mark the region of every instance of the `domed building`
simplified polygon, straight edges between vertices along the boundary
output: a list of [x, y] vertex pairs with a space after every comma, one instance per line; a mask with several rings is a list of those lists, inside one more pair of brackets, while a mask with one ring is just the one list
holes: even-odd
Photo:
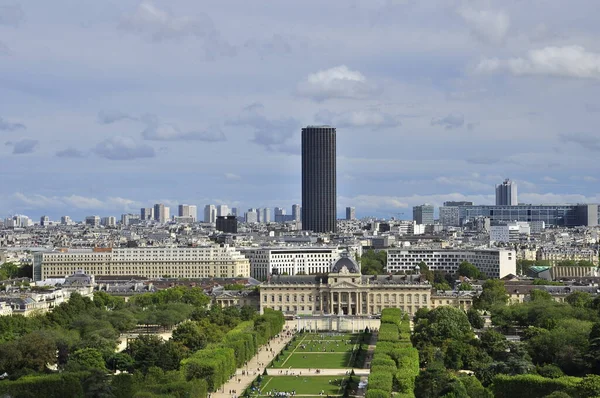
[[420, 308], [430, 307], [431, 284], [420, 282], [418, 275], [361, 275], [359, 264], [345, 253], [339, 258], [332, 263], [329, 273], [314, 275], [273, 275], [260, 285], [260, 307], [261, 313], [267, 308], [281, 311], [286, 315], [346, 315], [363, 316], [380, 314], [383, 308], [399, 308], [412, 315]]

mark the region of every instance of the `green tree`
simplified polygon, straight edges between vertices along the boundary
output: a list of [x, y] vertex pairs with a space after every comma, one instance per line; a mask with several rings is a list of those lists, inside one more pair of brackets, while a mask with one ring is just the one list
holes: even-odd
[[589, 293], [585, 292], [576, 291], [568, 295], [565, 299], [567, 303], [574, 307], [580, 308], [584, 308], [590, 305], [592, 301], [592, 297]]
[[21, 353], [21, 367], [43, 372], [46, 368], [47, 365], [54, 365], [57, 361], [57, 348], [55, 340], [48, 334], [43, 331], [36, 331], [23, 336], [18, 342], [18, 348]]
[[430, 282], [431, 283], [433, 283], [434, 279], [434, 275], [433, 271], [430, 270], [428, 266], [425, 262], [421, 261], [418, 265], [420, 269], [420, 273], [424, 279]]
[[192, 321], [186, 321], [178, 325], [178, 326], [173, 332], [172, 337], [173, 341], [180, 342], [192, 351], [196, 351], [203, 348], [207, 345], [207, 341], [201, 330], [196, 322]]
[[472, 308], [470, 308], [467, 312], [467, 317], [471, 325], [474, 329], [481, 329], [484, 327], [485, 323], [483, 318], [476, 309]]
[[118, 371], [125, 372], [123, 371], [132, 372], [134, 368], [134, 361], [132, 357], [128, 354], [123, 352], [119, 352], [111, 355], [107, 361], [107, 365], [110, 370], [114, 371]]
[[483, 289], [480, 295], [474, 300], [474, 304], [475, 308], [485, 310], [490, 310], [493, 306], [504, 305], [508, 302], [509, 297], [504, 286], [504, 282], [500, 280], [494, 279], [488, 279], [483, 283], [482, 287]]
[[415, 380], [415, 387], [414, 392], [416, 398], [438, 398], [443, 394], [441, 394], [448, 386], [452, 380], [452, 377], [442, 364], [437, 363], [433, 364], [423, 371], [421, 371]]
[[443, 306], [429, 311], [426, 318], [418, 322], [414, 327], [413, 342], [418, 346], [424, 343], [429, 343], [440, 347], [445, 340], [450, 339], [461, 341], [467, 341], [473, 338], [473, 335], [469, 321], [465, 313], [459, 309], [448, 306]]
[[473, 279], [477, 279], [480, 277], [481, 273], [478, 268], [473, 265], [473, 264], [466, 261], [462, 261], [459, 265], [458, 271], [457, 272], [459, 276], [468, 277], [466, 278]]
[[533, 289], [530, 293], [530, 300], [533, 301], [551, 301], [553, 300], [552, 295], [548, 292], [544, 290], [537, 289]]
[[92, 348], [84, 348], [79, 350], [78, 350], [71, 354], [67, 363], [66, 369], [70, 371], [85, 371], [95, 369], [99, 370], [104, 371], [106, 370], [105, 363], [102, 354], [99, 350]]

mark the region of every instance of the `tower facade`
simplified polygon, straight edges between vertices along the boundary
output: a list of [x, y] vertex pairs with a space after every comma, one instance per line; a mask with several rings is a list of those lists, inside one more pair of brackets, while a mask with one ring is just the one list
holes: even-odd
[[319, 233], [324, 232], [337, 232], [336, 217], [337, 212], [336, 201], [336, 128], [328, 126], [309, 126], [302, 129], [302, 229]]
[[518, 205], [517, 190], [517, 184], [513, 181], [506, 179], [503, 183], [496, 186], [496, 205], [509, 206], [514, 206]]

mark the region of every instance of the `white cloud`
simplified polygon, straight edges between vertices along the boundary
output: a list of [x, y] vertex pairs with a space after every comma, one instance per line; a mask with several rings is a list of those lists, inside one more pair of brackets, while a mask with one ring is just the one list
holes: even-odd
[[72, 148], [65, 148], [67, 149], [57, 151], [55, 154], [56, 157], [65, 158], [83, 158], [85, 157], [85, 153], [79, 150]]
[[464, 7], [458, 10], [459, 15], [461, 16], [470, 27], [474, 35], [481, 40], [488, 43], [498, 44], [503, 42], [510, 28], [510, 20], [509, 15], [502, 11], [486, 10], [478, 10], [468, 7]]
[[184, 131], [180, 130], [178, 126], [174, 124], [164, 123], [160, 122], [156, 116], [152, 115], [146, 115], [141, 119], [146, 123], [146, 127], [142, 132], [142, 137], [147, 140], [160, 141], [193, 141], [216, 142], [226, 141], [227, 139], [222, 130], [218, 127], [214, 126], [206, 130], [198, 130]]
[[253, 137], [251, 141], [256, 144], [262, 146], [269, 151], [289, 153], [294, 153], [298, 152], [297, 146], [288, 142], [300, 129], [300, 122], [292, 117], [284, 118], [271, 119], [264, 115], [264, 106], [259, 103], [254, 103], [245, 107], [238, 117], [228, 120], [226, 124], [232, 126], [241, 126], [253, 128]]
[[13, 146], [12, 154], [27, 154], [32, 153], [36, 150], [39, 145], [39, 141], [31, 139], [23, 139], [16, 142], [9, 144]]
[[599, 181], [598, 178], [597, 178], [593, 176], [584, 176], [576, 175], [578, 176], [574, 176], [570, 177], [571, 180], [578, 181], [591, 182], [595, 182]]
[[173, 15], [166, 11], [159, 8], [148, 2], [141, 2], [132, 14], [127, 16], [121, 21], [120, 28], [124, 30], [145, 36], [156, 42], [183, 38], [188, 37], [194, 37], [203, 40], [205, 53], [208, 57], [212, 58], [217, 55], [226, 56], [232, 56], [236, 54], [236, 49], [221, 37], [212, 20], [207, 14], [203, 13], [193, 16], [185, 16], [181, 17]]
[[227, 180], [240, 180], [241, 178], [242, 177], [238, 175], [233, 173], [225, 173], [224, 175]]
[[393, 115], [376, 109], [365, 109], [340, 113], [336, 113], [325, 110], [318, 112], [315, 116], [315, 120], [320, 123], [329, 124], [339, 127], [357, 127], [362, 128], [367, 127], [373, 129], [388, 128], [397, 127], [401, 125], [400, 119], [397, 115]]
[[39, 194], [26, 194], [18, 192], [13, 195], [13, 199], [20, 203], [29, 207], [43, 210], [59, 208], [72, 208], [90, 210], [105, 210], [107, 209], [114, 210], [118, 209], [127, 211], [140, 209], [141, 203], [136, 201], [120, 197], [109, 197], [105, 199], [101, 199], [72, 194], [67, 196], [47, 196]]
[[490, 192], [494, 191], [494, 186], [492, 185], [480, 182], [474, 179], [480, 177], [468, 178], [450, 177], [440, 176], [435, 179], [436, 183], [444, 185], [449, 185], [466, 189], [473, 191]]
[[551, 183], [555, 183], [560, 182], [555, 178], [547, 176], [546, 176], [542, 178], [542, 181], [545, 182]]
[[574, 45], [570, 46], [556, 47], [550, 46], [542, 49], [530, 50], [525, 57], [513, 58], [503, 60], [496, 58], [483, 59], [475, 69], [479, 72], [495, 72], [505, 70], [517, 76], [526, 75], [540, 75], [564, 77], [594, 79], [600, 79], [600, 53], [596, 53], [588, 51], [582, 46]]
[[116, 136], [107, 139], [97, 144], [92, 150], [99, 156], [112, 160], [130, 160], [138, 158], [148, 158], [156, 156], [155, 151], [151, 146], [144, 144], [139, 144], [129, 137]]
[[125, 120], [137, 120], [137, 118], [121, 111], [115, 110], [103, 110], [98, 113], [97, 119], [100, 124], [109, 124], [114, 123], [118, 121]]
[[434, 118], [430, 121], [432, 126], [439, 125], [444, 127], [449, 130], [450, 129], [463, 127], [464, 123], [464, 116], [461, 114], [450, 114], [442, 118]]
[[317, 101], [321, 101], [333, 98], [344, 98], [357, 99], [366, 98], [377, 92], [377, 88], [373, 85], [369, 83], [364, 75], [358, 71], [351, 70], [345, 65], [339, 66], [309, 74], [307, 78], [298, 84], [297, 91], [299, 95], [307, 97]]

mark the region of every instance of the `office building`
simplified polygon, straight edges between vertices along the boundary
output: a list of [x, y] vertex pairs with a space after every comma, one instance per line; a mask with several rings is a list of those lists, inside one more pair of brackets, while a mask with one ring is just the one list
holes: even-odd
[[217, 216], [226, 216], [230, 215], [229, 207], [226, 205], [218, 205], [217, 208]]
[[355, 220], [356, 218], [356, 212], [354, 207], [346, 207], [346, 220]]
[[62, 216], [61, 219], [61, 224], [64, 225], [72, 225], [73, 223], [70, 217], [71, 216]]
[[154, 207], [154, 220], [160, 223], [165, 223], [169, 220], [170, 216], [170, 209], [163, 204], [155, 204]]
[[207, 223], [211, 223], [211, 224], [216, 222], [217, 210], [215, 205], [206, 205], [204, 208], [204, 222]]
[[236, 216], [230, 215], [232, 216], [217, 216], [216, 223], [216, 230], [225, 233], [229, 233], [236, 234], [238, 230], [238, 222]]
[[274, 210], [274, 221], [277, 223], [282, 223], [286, 221], [286, 210], [283, 208], [279, 207], [275, 207]]
[[265, 208], [261, 209], [258, 209], [258, 222], [263, 223], [267, 223], [271, 222], [271, 209], [269, 208]]
[[444, 205], [439, 208], [439, 221], [441, 225], [446, 226], [460, 226], [460, 214], [458, 206], [448, 206]]
[[152, 207], [148, 208], [141, 208], [140, 211], [140, 219], [143, 221], [149, 221], [154, 220], [154, 208]]
[[88, 275], [101, 276], [141, 276], [149, 278], [162, 278], [166, 276], [176, 278], [201, 278], [218, 277], [222, 278], [243, 277], [250, 277], [250, 267], [248, 259], [235, 249], [226, 245], [201, 247], [182, 247], [178, 248], [166, 247], [134, 248], [65, 249], [58, 251], [35, 253], [33, 264], [35, 281], [56, 277], [62, 277], [73, 274], [77, 271], [82, 271]]
[[191, 219], [194, 221], [198, 220], [197, 219], [197, 206], [193, 205], [182, 204], [178, 206], [178, 217], [182, 217], [186, 219]]
[[237, 218], [238, 214], [238, 209], [239, 208], [235, 207], [231, 209], [231, 215], [236, 216]]
[[508, 179], [506, 179], [502, 184], [496, 185], [496, 206], [514, 206], [518, 205], [517, 192], [517, 186], [515, 182]]
[[301, 208], [300, 204], [295, 204], [293, 205], [292, 206], [292, 219], [297, 222], [301, 221]]
[[96, 227], [100, 225], [100, 217], [98, 216], [87, 216], [85, 219], [85, 223], [86, 225]]
[[509, 274], [516, 274], [516, 253], [512, 250], [469, 250], [437, 249], [389, 249], [387, 253], [387, 261], [386, 272], [390, 273], [399, 272], [412, 273], [419, 264], [423, 262], [433, 271], [438, 270], [454, 274], [458, 269], [459, 265], [464, 261], [470, 262], [489, 278], [501, 278]]
[[495, 206], [489, 205], [485, 206], [459, 206], [461, 224], [480, 218], [487, 218], [493, 223], [516, 221], [532, 222], [537, 221], [543, 221], [545, 226], [561, 226], [565, 227], [588, 226], [598, 226], [598, 204], [583, 204], [571, 205], [567, 204], [565, 205], [528, 205], [506, 206]]
[[48, 226], [50, 224], [50, 220], [48, 216], [42, 216], [40, 219], [40, 225], [43, 226]]
[[468, 206], [472, 206], [473, 204], [473, 202], [469, 201], [447, 201], [443, 203], [443, 206], [450, 207]]
[[413, 220], [417, 224], [430, 225], [434, 225], [434, 206], [427, 204], [416, 206], [413, 207]]
[[106, 217], [102, 217], [100, 223], [102, 226], [109, 227], [116, 227], [116, 218], [113, 216], [110, 216]]
[[337, 198], [336, 183], [336, 128], [328, 126], [309, 126], [302, 129], [302, 229], [319, 233], [326, 232], [337, 232], [337, 211], [336, 202]]
[[132, 214], [131, 213], [127, 214], [122, 214], [121, 217], [121, 224], [124, 226], [139, 224], [141, 220], [140, 215], [136, 214]]
[[256, 209], [251, 208], [250, 210], [249, 208], [245, 215], [245, 222], [248, 223], [258, 223], [258, 210]]
[[327, 273], [334, 261], [338, 259], [341, 252], [337, 247], [320, 248], [294, 247], [292, 248], [257, 248], [241, 249], [241, 252], [250, 260], [251, 276], [260, 280], [265, 280], [270, 274], [282, 274], [293, 275], [304, 274], [306, 275]]

